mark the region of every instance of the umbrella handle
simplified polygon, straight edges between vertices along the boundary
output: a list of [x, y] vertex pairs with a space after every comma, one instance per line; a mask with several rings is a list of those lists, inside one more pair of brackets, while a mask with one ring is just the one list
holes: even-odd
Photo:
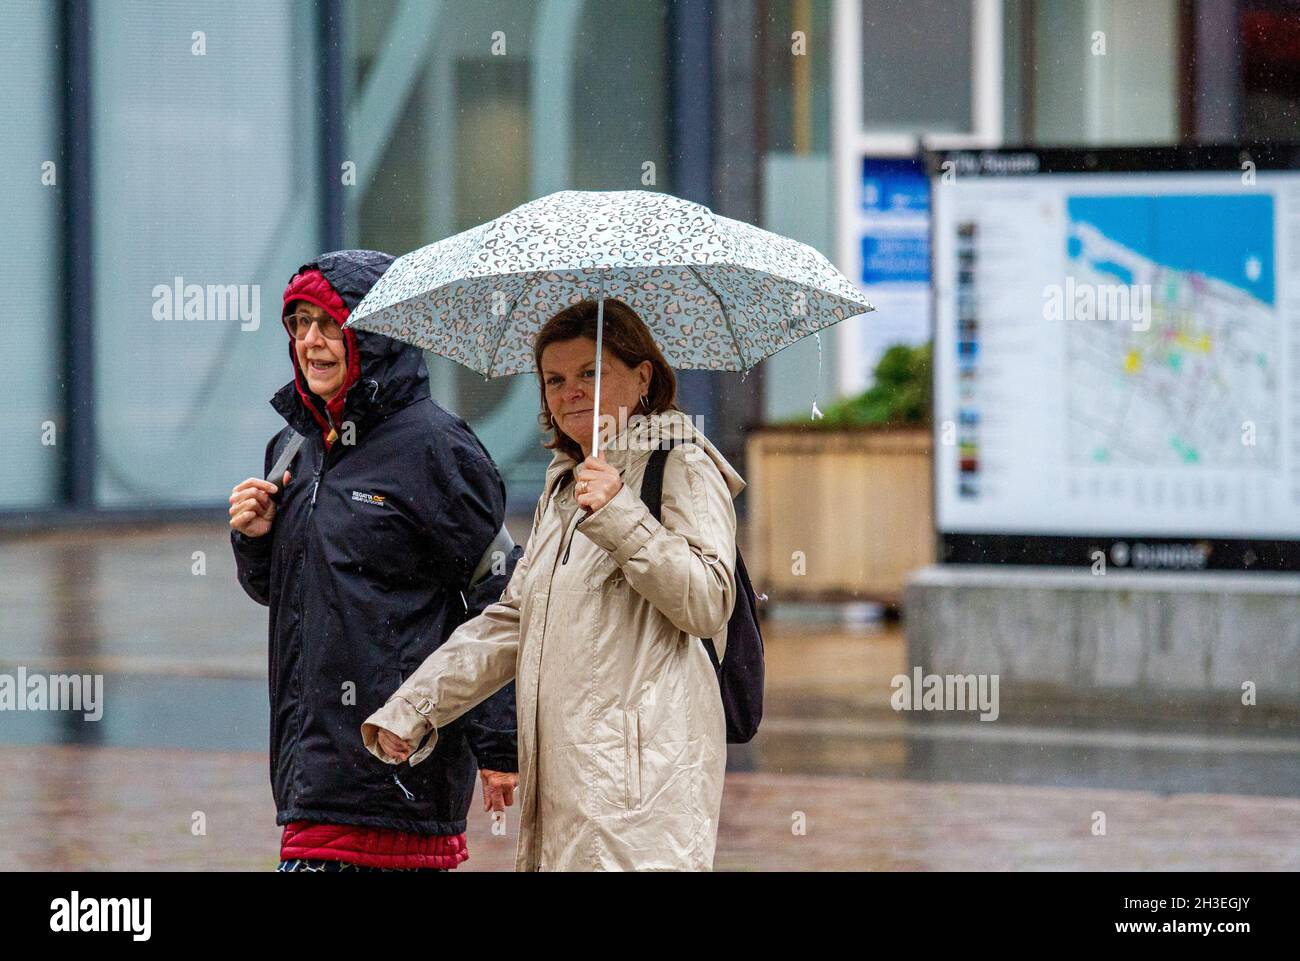
[[596, 353], [595, 364], [596, 374], [593, 413], [591, 455], [599, 453], [599, 426], [602, 359], [604, 278], [602, 273], [601, 278], [598, 305], [598, 319], [596, 337]]

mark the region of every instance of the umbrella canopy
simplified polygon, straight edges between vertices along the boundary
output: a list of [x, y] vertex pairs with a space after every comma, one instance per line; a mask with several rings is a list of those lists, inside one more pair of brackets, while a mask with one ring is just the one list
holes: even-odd
[[539, 328], [556, 312], [587, 298], [613, 297], [624, 301], [642, 317], [670, 364], [680, 368], [742, 371], [805, 336], [854, 315], [875, 309], [822, 254], [805, 244], [717, 214], [703, 206], [667, 194], [645, 191], [567, 191], [533, 200], [500, 217], [400, 257], [353, 311], [348, 324], [416, 344], [491, 378], [533, 371], [532, 341]]

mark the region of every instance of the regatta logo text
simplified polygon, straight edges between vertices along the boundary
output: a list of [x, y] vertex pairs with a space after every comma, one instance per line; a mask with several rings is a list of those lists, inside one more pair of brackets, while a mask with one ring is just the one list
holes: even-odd
[[351, 500], [376, 506], [384, 506], [386, 499], [385, 495], [376, 495], [364, 492], [357, 491], [353, 491]]

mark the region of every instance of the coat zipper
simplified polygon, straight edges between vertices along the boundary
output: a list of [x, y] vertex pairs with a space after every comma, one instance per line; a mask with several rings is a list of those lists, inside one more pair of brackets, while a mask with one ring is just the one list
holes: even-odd
[[[571, 549], [576, 530], [577, 524], [581, 522], [581, 518], [573, 524], [573, 529], [570, 533], [570, 538], [566, 546], [561, 562], [562, 565], [566, 565], [569, 557], [569, 553]], [[579, 506], [576, 515], [585, 515], [586, 511]], [[620, 478], [624, 472], [620, 471]]]
[[[541, 643], [544, 643], [547, 626], [549, 622], [549, 611], [553, 589], [556, 565], [552, 563], [548, 580], [546, 598], [542, 611]], [[559, 508], [556, 499], [560, 491], [552, 490], [545, 509], [548, 513], [553, 506], [558, 512]], [[533, 723], [535, 728], [536, 722], [537, 700], [537, 689], [535, 685], [532, 693], [534, 709]], [[566, 563], [572, 541], [570, 540], [564, 551], [561, 563]], [[533, 758], [536, 758], [537, 746], [533, 746]], [[540, 665], [541, 655], [539, 650], [538, 657], [538, 664]], [[573, 526], [576, 531], [576, 523]], [[573, 530], [569, 534], [573, 536]]]
[[[327, 458], [329, 451], [323, 447], [322, 454], [315, 473], [309, 508], [309, 517], [314, 510], [320, 479], [325, 467], [325, 459]], [[337, 428], [334, 427], [332, 416], [327, 409], [327, 422], [331, 425], [331, 430], [336, 432]]]
[[[299, 748], [303, 732], [303, 714], [305, 695], [303, 680], [303, 666], [306, 656], [307, 633], [302, 600], [303, 582], [307, 564], [307, 554], [310, 548], [313, 533], [311, 526], [319, 483], [325, 467], [325, 459], [329, 453], [322, 447], [322, 451], [314, 472], [313, 485], [307, 516], [304, 521], [304, 534], [302, 558], [299, 568], [297, 590], [297, 604], [299, 647], [297, 662], [298, 686], [298, 705], [296, 713], [297, 729], [294, 747], [295, 767], [300, 770], [299, 762], [301, 755]], [[293, 788], [295, 804], [299, 795], [298, 778], [295, 776]]]
[[[299, 649], [297, 660], [298, 702], [296, 714], [297, 728], [294, 750], [295, 773], [291, 787], [296, 805], [299, 796], [298, 775], [301, 770], [300, 761], [301, 753], [299, 749], [303, 731], [303, 714], [305, 695], [303, 680], [303, 666], [306, 656], [307, 632], [305, 628], [302, 598], [303, 582], [307, 564], [307, 555], [312, 539], [311, 523], [314, 513], [320, 481], [325, 471], [329, 451], [322, 442], [321, 454], [314, 470], [313, 483], [307, 514], [304, 523], [304, 540], [297, 580], [297, 605]], [[333, 427], [333, 418], [327, 408], [326, 413], [327, 422]], [[379, 385], [372, 381], [372, 401]], [[406, 793], [406, 788], [398, 782], [399, 787]]]

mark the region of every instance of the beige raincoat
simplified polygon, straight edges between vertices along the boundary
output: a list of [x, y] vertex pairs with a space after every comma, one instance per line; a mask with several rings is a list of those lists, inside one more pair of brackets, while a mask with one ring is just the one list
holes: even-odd
[[[682, 412], [670, 411], [632, 421], [605, 452], [605, 460], [621, 472], [624, 487], [599, 510], [583, 519], [570, 479], [551, 499], [557, 480], [578, 465], [558, 450], [549, 467], [526, 550], [500, 600], [457, 629], [362, 727], [365, 744], [376, 756], [389, 761], [377, 745], [376, 727], [388, 729], [416, 748], [410, 763], [420, 763], [434, 747], [437, 731], [512, 680], [517, 679], [520, 830], [516, 864], [518, 870], [712, 869], [726, 762], [725, 724], [717, 680], [700, 637], [712, 636], [721, 657], [725, 649], [725, 627], [735, 602], [736, 521], [733, 500], [746, 483]], [[671, 451], [664, 470], [661, 524], [637, 496], [652, 444], [666, 435], [689, 439]]]

